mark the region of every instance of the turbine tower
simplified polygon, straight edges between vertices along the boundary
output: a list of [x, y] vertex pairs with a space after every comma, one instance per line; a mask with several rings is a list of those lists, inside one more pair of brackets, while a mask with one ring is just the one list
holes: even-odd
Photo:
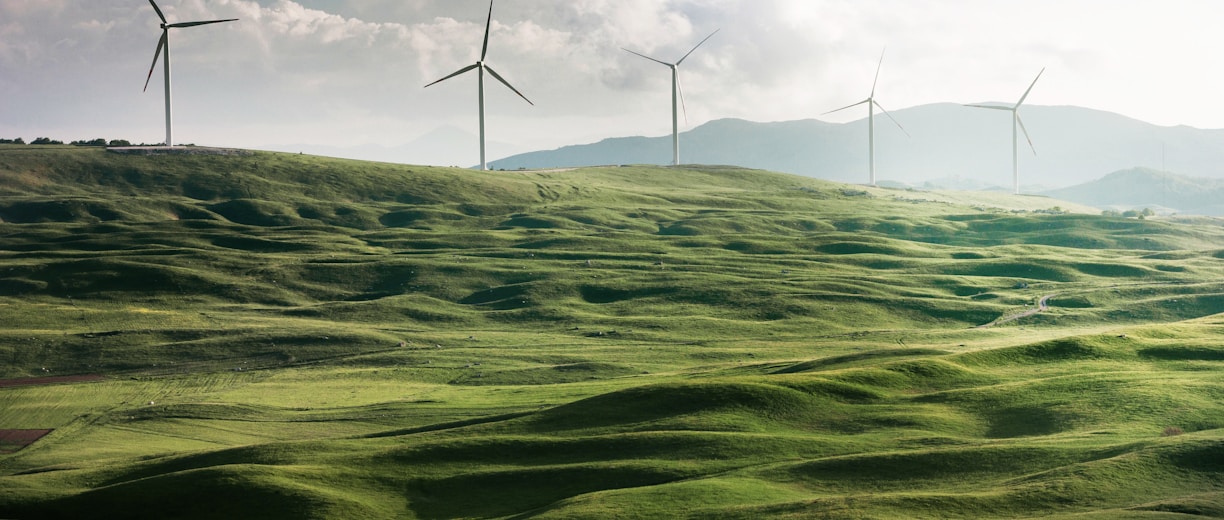
[[166, 146], [173, 147], [172, 128], [172, 108], [170, 50], [168, 39], [169, 30], [173, 28], [181, 28], [235, 21], [235, 19], [174, 23], [176, 24], [169, 24], [161, 10], [153, 0], [149, 1], [161, 21], [162, 34], [148, 75], [144, 89], [146, 92], [158, 59], [164, 50], [164, 61], [163, 65], [164, 71], [166, 134]]
[[1008, 111], [1012, 112], [1013, 128], [1013, 172], [1014, 194], [1020, 195], [1020, 184], [1018, 166], [1018, 138], [1017, 127], [1023, 132], [1035, 156], [1036, 152], [1031, 139], [1019, 115], [1018, 110], [1024, 102], [1039, 79], [1044, 72], [1045, 68], [1043, 68], [1020, 99], [1014, 106], [982, 105], [973, 104], [968, 106], [972, 107]]
[[876, 186], [877, 184], [875, 161], [875, 133], [874, 114], [877, 107], [891, 120], [909, 137], [908, 132], [876, 101], [875, 96], [876, 89], [884, 55], [882, 51], [871, 93], [868, 98], [862, 101], [822, 114], [822, 116], [830, 114], [864, 104], [867, 104], [869, 108], [868, 127], [869, 131], [869, 181], [871, 186]]
[[474, 69], [478, 69], [479, 113], [480, 160], [482, 170], [488, 170], [486, 155], [485, 97], [484, 75], [486, 71], [533, 106], [535, 105], [493, 69], [484, 63], [487, 56], [493, 4], [493, 0], [491, 0], [480, 60], [449, 75], [425, 86], [425, 88], [442, 82], [448, 79], [461, 75]]
[[683, 94], [678, 75], [678, 68], [690, 55], [720, 30], [715, 30], [675, 63], [668, 63], [625, 48], [621, 48], [630, 53], [666, 66], [670, 68], [672, 75], [672, 90], [673, 154], [673, 165], [680, 166], [679, 143], [678, 133], [679, 129], [679, 109], [683, 107], [687, 123], [687, 110], [684, 104]]

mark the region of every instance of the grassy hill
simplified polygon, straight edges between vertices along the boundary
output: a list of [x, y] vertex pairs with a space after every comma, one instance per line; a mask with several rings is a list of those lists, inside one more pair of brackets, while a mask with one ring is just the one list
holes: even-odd
[[[870, 189], [733, 167], [623, 167], [534, 172], [484, 172], [371, 163], [258, 152], [248, 156], [127, 156], [70, 147], [0, 147], [0, 378], [104, 376], [79, 383], [0, 385], [0, 430], [54, 430], [35, 443], [0, 459], [0, 517], [357, 518], [793, 517], [914, 518], [1168, 518], [1224, 515], [1220, 470], [1224, 352], [1214, 341], [1224, 324], [1224, 229], [1215, 221], [1132, 220], [1075, 213], [1076, 205], [1048, 198]], [[1043, 298], [1050, 308], [1027, 316]]]

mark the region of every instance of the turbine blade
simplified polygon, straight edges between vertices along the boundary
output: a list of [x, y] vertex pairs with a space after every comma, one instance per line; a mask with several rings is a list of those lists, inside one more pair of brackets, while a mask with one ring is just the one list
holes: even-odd
[[1015, 107], [1017, 108], [1022, 105], [1041, 76], [1044, 72], [1045, 68], [1043, 68], [1039, 73], [1030, 86], [1026, 91]]
[[908, 137], [912, 137], [896, 119], [881, 105], [873, 99], [872, 102], [891, 120], [904, 132]]
[[167, 21], [163, 13], [157, 5], [153, 0], [148, 0], [161, 20], [164, 25]]
[[675, 65], [656, 59], [634, 51], [624, 48], [621, 49], [625, 51], [638, 56], [658, 63], [670, 67], [674, 67]]
[[1009, 111], [1015, 110], [1011, 107], [995, 105], [966, 104], [962, 106], [970, 107], [1000, 110]]
[[488, 49], [489, 38], [491, 27], [491, 22], [493, 6], [493, 0], [490, 0], [489, 12], [488, 15], [481, 56], [482, 63], [486, 58]]
[[226, 19], [224, 20], [201, 21], [193, 22], [186, 22], [166, 25], [167, 28], [181, 28], [198, 26], [203, 25], [227, 22], [238, 21], [238, 19]]
[[682, 58], [678, 61], [677, 61], [675, 65], [678, 66], [684, 61], [694, 52], [707, 41], [720, 31], [722, 29], [717, 29], [699, 43]]
[[1027, 140], [1030, 147], [1035, 155], [1037, 155], [1035, 148], [1027, 130], [1018, 112], [1015, 115], [1017, 121]]
[[862, 101], [837, 109], [821, 114], [822, 116], [830, 114], [851, 108], [867, 103], [872, 102], [871, 98], [866, 100]]
[[689, 124], [689, 121], [687, 117], [687, 109], [683, 92], [682, 83], [680, 80], [678, 73], [676, 79], [677, 88], [678, 92], [682, 110], [684, 116], [686, 128]]
[[882, 53], [877, 67], [877, 71], [875, 75], [871, 92], [871, 98], [874, 99], [877, 85], [878, 85], [878, 80], [882, 66], [882, 61], [883, 63], [885, 49]]
[[521, 97], [530, 104], [534, 107], [534, 103], [527, 98], [507, 81], [490, 67], [486, 66], [485, 65], [485, 69], [496, 79], [509, 88]]
[[474, 69], [480, 66], [479, 64], [473, 64], [457, 71], [443, 78], [429, 84], [424, 87], [425, 88], [442, 82], [446, 80], [465, 73]]
[[151, 67], [146, 80], [146, 83], [142, 92], [147, 92], [147, 89], [158, 60], [163, 49], [167, 42], [168, 36], [168, 31], [164, 29], [163, 34], [159, 41]]

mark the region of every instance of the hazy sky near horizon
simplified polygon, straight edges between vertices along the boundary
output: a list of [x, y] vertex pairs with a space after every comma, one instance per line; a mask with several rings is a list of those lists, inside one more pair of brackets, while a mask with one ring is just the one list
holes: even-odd
[[[534, 108], [495, 82], [487, 84], [489, 140], [523, 151], [592, 142], [609, 136], [670, 134], [669, 70], [620, 50], [622, 46], [672, 62], [712, 31], [722, 30], [680, 68], [690, 128], [726, 116], [763, 122], [815, 118], [841, 123], [865, 117], [865, 109], [820, 115], [868, 96], [880, 51], [887, 49], [876, 97], [890, 111], [928, 103], [1015, 102], [1042, 67], [1048, 68], [1028, 100], [1033, 105], [1084, 105], [1163, 125], [1224, 129], [1224, 72], [1215, 61], [1224, 45], [1218, 26], [1224, 7], [1218, 0], [699, 0], [497, 0], [487, 62], [535, 103]], [[235, 18], [240, 22], [171, 30], [176, 141], [207, 145], [258, 148], [295, 144], [398, 146], [443, 128], [477, 132], [475, 72], [429, 88], [422, 86], [478, 60], [488, 0], [162, 0], [159, 4], [171, 22]], [[101, 137], [160, 143], [165, 133], [160, 61], [147, 93], [141, 91], [160, 33], [157, 17], [146, 0], [0, 0], [0, 137], [87, 139]], [[476, 164], [478, 157], [474, 141], [469, 156], [453, 158], [452, 164]]]

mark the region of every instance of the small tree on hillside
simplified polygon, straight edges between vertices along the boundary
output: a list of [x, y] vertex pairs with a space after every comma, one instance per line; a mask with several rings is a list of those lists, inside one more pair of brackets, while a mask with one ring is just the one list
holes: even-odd
[[129, 140], [117, 139], [109, 141], [109, 146], [114, 147], [128, 147], [132, 146]]

